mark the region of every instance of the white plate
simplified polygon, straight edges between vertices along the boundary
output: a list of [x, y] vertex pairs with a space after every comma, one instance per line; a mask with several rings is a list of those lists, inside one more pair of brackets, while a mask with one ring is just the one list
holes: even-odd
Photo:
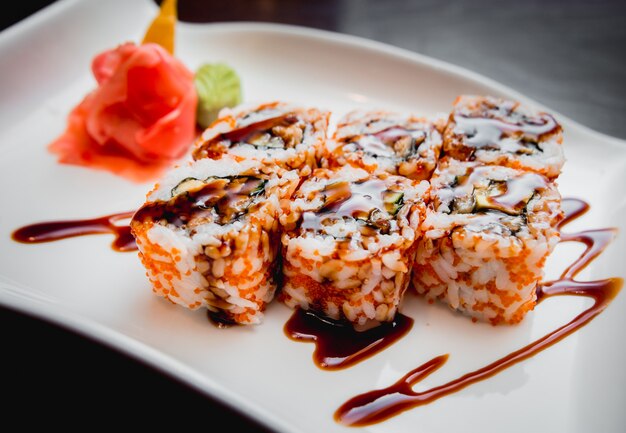
[[[291, 312], [281, 304], [271, 304], [262, 326], [219, 330], [209, 324], [203, 312], [189, 312], [152, 295], [136, 254], [112, 252], [108, 236], [86, 237], [39, 245], [21, 245], [10, 240], [11, 231], [24, 224], [45, 220], [93, 217], [139, 207], [150, 185], [134, 185], [108, 174], [57, 164], [44, 147], [63, 130], [67, 113], [94, 84], [88, 70], [93, 54], [127, 40], [137, 41], [156, 12], [152, 1], [61, 1], [0, 36], [0, 95], [0, 175], [2, 211], [0, 215], [0, 300], [3, 304], [44, 317], [104, 342], [145, 361], [238, 408], [278, 431], [293, 433], [355, 431], [336, 423], [331, 415], [342, 402], [359, 393], [392, 384], [410, 370], [439, 354], [450, 353], [449, 363], [416, 388], [437, 385], [482, 366], [526, 344], [573, 317], [587, 305], [585, 299], [564, 298], [547, 300], [516, 327], [493, 327], [473, 322], [409, 295], [402, 311], [416, 320], [411, 334], [376, 356], [344, 371], [327, 372], [316, 368], [311, 359], [313, 345], [296, 343], [285, 337], [282, 329]], [[410, 52], [359, 38], [296, 27], [242, 23], [178, 26], [178, 55], [192, 70], [203, 62], [226, 61], [242, 75], [246, 101], [280, 99], [332, 109], [337, 115], [353, 107], [373, 107], [429, 113], [447, 111], [458, 93], [496, 94], [535, 104], [516, 92], [474, 73]], [[622, 293], [603, 314], [577, 333], [531, 359], [455, 394], [362, 430], [370, 432], [499, 431], [621, 431], [625, 423], [626, 379], [625, 359], [626, 296]], [[559, 183], [563, 195], [581, 197], [591, 203], [591, 212], [571, 225], [571, 229], [618, 226], [623, 234], [579, 277], [584, 280], [624, 275], [625, 229], [626, 142], [594, 132], [556, 113], [564, 127], [567, 162]], [[578, 249], [575, 244], [559, 247], [548, 263], [548, 277], [555, 277]]]

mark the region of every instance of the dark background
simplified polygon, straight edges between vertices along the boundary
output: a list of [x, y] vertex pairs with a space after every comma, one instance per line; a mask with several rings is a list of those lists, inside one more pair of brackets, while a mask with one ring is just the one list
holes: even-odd
[[[295, 24], [352, 34], [389, 43], [462, 66], [506, 84], [551, 108], [593, 129], [626, 139], [626, 1], [542, 0], [509, 1], [479, 0], [460, 2], [429, 0], [239, 0], [221, 1], [179, 0], [179, 18], [183, 21], [203, 22], [222, 21], [262, 21]], [[202, 425], [211, 430], [217, 420], [226, 422], [229, 430], [255, 433], [267, 430], [237, 413], [145, 365], [95, 342], [42, 321], [0, 307], [2, 396], [4, 421], [14, 420], [29, 426], [38, 421], [49, 427], [85, 427], [81, 420], [86, 416], [99, 425], [121, 426], [124, 420], [141, 421], [143, 427], [160, 426], [165, 419], [181, 417], [179, 426]], [[47, 5], [52, 1], [19, 1], [4, 9], [0, 17], [2, 30]]]

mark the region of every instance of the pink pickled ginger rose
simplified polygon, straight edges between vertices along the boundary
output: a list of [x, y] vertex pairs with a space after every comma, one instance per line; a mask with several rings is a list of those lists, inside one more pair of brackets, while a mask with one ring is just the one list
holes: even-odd
[[92, 70], [99, 86], [90, 93], [70, 112], [66, 131], [49, 146], [49, 150], [59, 156], [59, 162], [109, 171], [134, 181], [143, 182], [154, 178], [162, 173], [173, 162], [184, 155], [193, 142], [196, 132], [196, 110], [197, 98], [192, 73], [179, 61], [158, 45], [150, 43], [141, 45], [126, 43], [112, 50], [103, 52], [93, 59]]

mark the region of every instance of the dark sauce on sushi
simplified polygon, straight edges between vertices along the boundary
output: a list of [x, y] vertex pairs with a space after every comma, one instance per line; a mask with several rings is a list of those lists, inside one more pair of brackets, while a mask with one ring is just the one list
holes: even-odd
[[377, 179], [356, 182], [340, 181], [329, 183], [321, 193], [324, 194], [324, 205], [316, 211], [308, 211], [303, 213], [300, 228], [306, 230], [323, 231], [325, 223], [344, 219], [355, 219], [363, 222], [367, 228], [375, 229], [382, 234], [389, 234], [390, 226], [389, 218], [394, 217], [403, 204], [403, 193], [389, 190], [383, 180]]
[[[335, 413], [335, 419], [342, 424], [353, 426], [363, 426], [377, 423], [410, 409], [430, 403], [438, 399], [461, 390], [470, 385], [490, 377], [521, 361], [529, 358], [556, 343], [588, 323], [605, 309], [622, 288], [623, 282], [622, 278], [611, 278], [603, 280], [584, 282], [574, 280], [575, 275], [579, 272], [604, 250], [617, 234], [615, 229], [599, 229], [572, 233], [562, 233], [562, 242], [580, 242], [586, 244], [586, 249], [573, 264], [566, 269], [558, 280], [545, 283], [537, 289], [538, 302], [553, 296], [569, 295], [589, 297], [594, 301], [592, 305], [577, 316], [573, 320], [524, 347], [484, 367], [442, 385], [419, 392], [412, 390], [413, 386], [443, 366], [448, 359], [448, 355], [438, 356], [411, 371], [391, 386], [361, 394], [349, 400], [339, 407]], [[559, 225], [559, 228], [586, 212], [589, 206], [580, 199], [563, 199], [563, 208], [566, 216]]]
[[30, 244], [56, 241], [73, 237], [100, 234], [112, 234], [116, 237], [110, 247], [116, 251], [122, 252], [137, 251], [137, 246], [128, 224], [119, 224], [119, 222], [133, 218], [140, 220], [145, 218], [164, 219], [173, 224], [182, 225], [191, 219], [199, 216], [199, 212], [206, 211], [207, 202], [221, 211], [221, 222], [229, 221], [239, 216], [248, 209], [252, 199], [264, 191], [265, 182], [260, 179], [249, 177], [235, 179], [237, 191], [218, 189], [221, 195], [217, 196], [217, 188], [212, 188], [210, 182], [206, 187], [192, 193], [181, 194], [175, 199], [176, 203], [166, 202], [155, 202], [143, 207], [139, 211], [122, 212], [91, 219], [49, 221], [28, 225], [15, 230], [12, 234], [12, 239], [18, 242]]
[[223, 312], [215, 312], [207, 309], [207, 317], [210, 323], [214, 325], [217, 329], [224, 329], [229, 328], [233, 326], [238, 326], [237, 323], [228, 318]]
[[[258, 121], [234, 130], [222, 133], [208, 141], [193, 152], [194, 159], [200, 159], [206, 157], [214, 158], [220, 156], [224, 151], [220, 144], [225, 141], [230, 142], [229, 146], [239, 143], [248, 143], [252, 144], [253, 138], [264, 133], [274, 136], [272, 132], [273, 128], [280, 126], [287, 127], [298, 122], [298, 117], [291, 113], [286, 113], [281, 115]], [[285, 143], [281, 138], [279, 148], [285, 148]], [[273, 148], [278, 146], [269, 146]]]
[[[546, 178], [536, 173], [526, 173], [500, 181], [489, 178], [492, 166], [476, 167], [469, 166], [464, 175], [455, 177], [453, 184], [436, 198], [452, 201], [451, 208], [451, 213], [480, 213], [486, 218], [480, 218], [480, 223], [498, 223], [499, 218], [498, 214], [484, 214], [489, 211], [498, 211], [511, 216], [517, 216], [525, 213], [527, 204], [536, 193], [548, 188], [548, 182]], [[481, 180], [489, 180], [488, 185], [479, 185]], [[437, 207], [441, 205], [435, 202]]]
[[392, 144], [394, 142], [398, 139], [403, 137], [410, 136], [414, 138], [422, 137], [425, 135], [424, 131], [411, 129], [399, 126], [394, 126], [372, 134], [374, 136], [383, 142], [388, 144]]
[[37, 243], [50, 242], [73, 237], [97, 234], [112, 234], [116, 237], [111, 246], [115, 251], [125, 252], [138, 250], [134, 238], [131, 233], [130, 228], [127, 224], [122, 225], [118, 225], [117, 222], [122, 220], [129, 219], [133, 216], [134, 212], [123, 212], [92, 219], [57, 221], [44, 222], [25, 226], [13, 232], [12, 239], [22, 243]]
[[381, 157], [390, 158], [395, 156], [393, 149], [382, 140], [373, 135], [356, 136], [353, 140], [348, 142], [343, 146], [347, 152], [358, 150], [375, 157]]
[[518, 177], [509, 179], [505, 181], [505, 190], [502, 194], [489, 196], [485, 197], [485, 201], [489, 203], [495, 209], [506, 213], [510, 215], [519, 215], [525, 209], [527, 204], [530, 199], [536, 192], [544, 189], [548, 186], [547, 181], [543, 176], [532, 173], [526, 173]]
[[512, 124], [498, 119], [477, 117], [468, 117], [456, 115], [454, 132], [458, 134], [462, 134], [466, 136], [465, 144], [480, 148], [493, 146], [499, 144], [503, 137], [521, 135], [527, 139], [519, 144], [539, 151], [539, 147], [531, 145], [543, 136], [556, 131], [559, 127], [557, 123], [551, 116], [547, 115], [542, 119], [544, 123], [530, 123], [519, 125]]
[[[542, 151], [538, 144], [542, 137], [558, 131], [561, 127], [552, 116], [546, 113], [540, 113], [535, 116], [529, 116], [514, 110], [518, 105], [505, 101], [498, 105], [484, 101], [477, 110], [468, 114], [454, 112], [454, 134], [465, 135], [462, 145], [474, 148], [479, 148], [487, 150], [500, 150], [515, 154], [534, 154]], [[508, 141], [503, 141], [509, 136], [515, 139]], [[471, 156], [472, 151], [464, 150], [470, 154], [465, 156]]]
[[341, 192], [338, 196], [338, 200], [332, 200], [332, 196], [328, 190], [328, 186], [325, 190], [326, 194], [326, 202], [324, 206], [318, 213], [324, 215], [325, 218], [332, 218], [341, 219], [344, 217], [357, 217], [363, 214], [368, 215], [373, 208], [384, 209], [383, 200], [382, 195], [387, 189], [384, 181], [376, 179], [360, 182], [356, 182], [348, 186], [347, 190]]
[[[359, 150], [376, 157], [407, 157], [425, 140], [426, 136], [425, 131], [410, 129], [400, 126], [393, 126], [375, 133], [357, 136], [352, 140], [347, 143], [355, 146]], [[398, 140], [406, 140], [406, 145], [400, 146], [395, 145]]]
[[156, 221], [163, 220], [178, 227], [186, 226], [198, 218], [204, 222], [214, 221], [220, 224], [227, 224], [248, 212], [253, 204], [254, 198], [264, 192], [265, 181], [254, 177], [241, 176], [232, 178], [216, 178], [208, 180], [201, 186], [189, 191], [182, 191], [168, 201], [157, 201], [149, 203], [138, 210], [133, 219], [139, 221]]
[[317, 366], [326, 370], [336, 370], [349, 367], [383, 350], [407, 334], [412, 327], [414, 320], [398, 312], [392, 322], [386, 322], [374, 327], [361, 331], [355, 330], [352, 324], [327, 318], [312, 312], [297, 309], [283, 328], [285, 333], [293, 341], [308, 342], [314, 342], [316, 346], [313, 356], [314, 361]]
[[264, 132], [269, 131], [278, 126], [289, 126], [297, 122], [298, 120], [297, 116], [290, 114], [286, 114], [257, 122], [232, 131], [220, 134], [220, 140], [228, 140], [232, 142], [247, 142], [251, 136], [258, 132]]

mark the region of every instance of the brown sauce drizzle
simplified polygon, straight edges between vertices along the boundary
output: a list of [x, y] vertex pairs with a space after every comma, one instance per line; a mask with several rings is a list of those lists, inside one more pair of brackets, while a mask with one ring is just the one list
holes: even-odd
[[378, 132], [372, 135], [381, 141], [385, 143], [392, 143], [398, 139], [406, 136], [410, 136], [415, 138], [421, 136], [425, 135], [424, 131], [411, 129], [399, 126], [394, 126]]
[[13, 232], [12, 239], [18, 242], [25, 243], [37, 243], [50, 242], [73, 237], [96, 234], [111, 234], [115, 235], [115, 239], [111, 246], [115, 251], [125, 252], [138, 250], [134, 238], [128, 225], [116, 225], [117, 221], [131, 218], [135, 212], [123, 212], [92, 219], [44, 222], [25, 226], [20, 228]]
[[235, 322], [227, 317], [225, 313], [222, 311], [215, 312], [207, 309], [207, 318], [210, 323], [214, 326], [219, 329], [226, 329], [235, 326], [240, 326]]
[[[403, 157], [407, 157], [411, 152], [416, 150], [415, 148], [425, 140], [426, 136], [425, 131], [417, 129], [410, 129], [400, 126], [393, 126], [375, 133], [357, 136], [345, 144], [355, 146], [357, 150], [360, 150], [372, 156], [381, 157], [392, 158], [396, 156]], [[395, 144], [400, 139], [407, 140], [406, 146], [396, 149]]]
[[[545, 283], [537, 289], [538, 302], [550, 297], [564, 295], [584, 296], [593, 299], [594, 303], [571, 321], [528, 345], [486, 366], [442, 385], [420, 392], [413, 391], [412, 387], [444, 365], [449, 355], [438, 356], [413, 370], [389, 387], [360, 394], [344, 403], [335, 413], [335, 419], [340, 423], [351, 426], [364, 426], [380, 422], [407, 410], [430, 403], [438, 399], [461, 390], [472, 384], [488, 378], [515, 364], [531, 357], [561, 340], [588, 323], [605, 309], [622, 288], [623, 282], [622, 278], [611, 278], [597, 281], [581, 282], [573, 279], [580, 271], [604, 250], [616, 235], [616, 229], [601, 229], [570, 233], [562, 233], [562, 242], [574, 241], [584, 243], [587, 248], [573, 264], [566, 269], [558, 280]], [[586, 212], [589, 206], [580, 199], [563, 199], [565, 218], [560, 224], [559, 228]]]
[[326, 202], [322, 208], [316, 211], [307, 211], [303, 213], [301, 228], [304, 230], [312, 229], [317, 231], [323, 229], [323, 222], [327, 220], [339, 220], [345, 217], [350, 218], [367, 218], [375, 208], [381, 211], [385, 211], [384, 199], [383, 194], [388, 191], [384, 181], [377, 179], [373, 179], [362, 182], [357, 182], [353, 183], [345, 182], [345, 186], [341, 185], [330, 190], [324, 190]]
[[[42, 222], [22, 227], [12, 232], [12, 239], [18, 242], [27, 244], [51, 242], [68, 238], [82, 236], [98, 234], [114, 234], [115, 238], [111, 246], [113, 250], [121, 252], [137, 251], [137, 246], [128, 224], [118, 225], [117, 221], [133, 218], [141, 221], [149, 218], [153, 220], [164, 219], [170, 223], [183, 226], [193, 218], [201, 217], [201, 212], [207, 213], [212, 210], [205, 208], [215, 206], [220, 212], [219, 216], [222, 223], [228, 222], [248, 210], [254, 191], [264, 189], [264, 181], [260, 179], [251, 177], [241, 177], [229, 180], [227, 188], [218, 187], [210, 182], [202, 188], [193, 192], [180, 194], [169, 202], [156, 202], [143, 206], [138, 212], [124, 212], [91, 219], [55, 221]], [[235, 183], [236, 191], [227, 189]], [[224, 179], [216, 178], [218, 182]]]
[[346, 217], [356, 217], [363, 213], [367, 215], [373, 208], [384, 209], [384, 205], [382, 195], [387, 189], [384, 181], [375, 179], [357, 183], [350, 185], [350, 196], [344, 200], [338, 201], [331, 206], [323, 208], [322, 214], [326, 217], [331, 217], [339, 219]]
[[257, 122], [251, 124], [235, 130], [220, 134], [220, 140], [228, 140], [234, 143], [237, 142], [245, 142], [257, 132], [268, 131], [277, 126], [288, 126], [298, 121], [297, 116], [290, 114], [286, 114]]
[[[357, 135], [351, 138], [342, 147], [347, 146], [348, 151], [360, 150], [372, 156], [376, 157], [400, 159], [408, 158], [418, 150], [420, 144], [426, 140], [426, 131], [419, 129], [411, 129], [401, 126], [392, 126], [372, 134]], [[400, 139], [403, 143], [399, 146], [396, 144]]]
[[413, 324], [413, 319], [398, 313], [392, 322], [386, 322], [372, 328], [362, 331], [356, 331], [351, 323], [332, 320], [310, 311], [297, 309], [283, 328], [285, 333], [293, 341], [308, 342], [314, 342], [316, 346], [313, 356], [315, 364], [319, 367], [326, 370], [335, 370], [347, 368], [383, 350], [408, 333]]
[[204, 153], [211, 155], [213, 151], [211, 149], [213, 145], [225, 141], [230, 141], [229, 148], [237, 143], [246, 142], [258, 134], [264, 132], [271, 132], [272, 129], [278, 126], [286, 127], [298, 122], [298, 117], [291, 113], [287, 113], [281, 115], [255, 122], [237, 129], [220, 134], [203, 144], [199, 148], [194, 151], [194, 158], [199, 159], [204, 157]]
[[138, 210], [133, 219], [139, 221], [153, 221], [164, 220], [173, 225], [180, 227], [188, 225], [196, 220], [203, 222], [213, 221], [226, 225], [250, 210], [254, 197], [250, 195], [255, 189], [264, 192], [264, 180], [252, 177], [236, 177], [231, 179], [221, 178], [209, 179], [205, 185], [197, 189], [181, 193], [168, 201], [157, 201], [146, 204]]
[[529, 198], [537, 191], [547, 188], [547, 180], [538, 174], [531, 173], [527, 173], [519, 177], [506, 180], [506, 190], [503, 194], [491, 196], [487, 199], [495, 208], [509, 214], [519, 215], [527, 205]]
[[[523, 116], [516, 116], [520, 118], [502, 119], [492, 117], [487, 113], [478, 117], [462, 115], [458, 113], [454, 116], [455, 125], [454, 133], [465, 135], [464, 144], [472, 147], [498, 149], [512, 153], [533, 153], [539, 149], [535, 143], [540, 140], [542, 136], [555, 132], [560, 128], [555, 119], [550, 115], [543, 113], [537, 118], [530, 118]], [[516, 137], [515, 142], [505, 144], [502, 140], [507, 137]]]
[[[605, 309], [621, 290], [624, 281], [619, 277], [587, 282], [575, 281], [574, 277], [605, 249], [616, 236], [617, 229], [608, 228], [561, 234], [561, 242], [579, 242], [585, 244], [586, 249], [562, 274], [560, 279], [545, 283], [537, 288], [538, 303], [550, 297], [563, 295], [584, 296], [593, 299], [593, 304], [569, 322], [526, 346], [482, 368], [462, 376], [445, 384], [420, 392], [413, 391], [412, 387], [443, 366], [448, 359], [448, 355], [437, 356], [408, 373], [391, 386], [361, 394], [347, 401], [336, 410], [335, 419], [340, 423], [351, 426], [363, 426], [377, 423], [416, 407], [428, 404], [445, 396], [459, 391], [470, 385], [493, 376], [517, 363], [529, 358], [558, 342], [587, 324]], [[309, 312], [296, 310], [283, 329], [289, 338], [299, 341], [314, 341], [316, 345], [314, 360], [319, 367], [330, 370], [346, 368], [367, 358], [384, 349], [408, 333], [413, 323], [412, 319], [399, 313], [393, 321], [362, 332], [355, 331], [352, 326], [322, 318]], [[25, 226], [13, 232], [12, 237], [15, 241], [26, 243], [40, 243], [93, 234], [115, 234], [115, 239], [111, 247], [117, 251], [135, 251], [137, 247], [128, 225], [117, 225], [116, 221], [132, 218], [135, 212], [125, 212], [92, 219], [44, 222]], [[559, 229], [585, 213], [589, 208], [588, 204], [579, 199], [567, 198], [561, 202], [565, 217], [558, 225]], [[219, 317], [210, 317], [218, 322]]]
[[344, 146], [348, 152], [352, 151], [351, 147], [353, 146], [353, 149], [362, 151], [372, 156], [379, 157], [391, 158], [395, 156], [394, 150], [384, 142], [373, 135], [366, 135], [360, 136], [354, 141], [348, 142]]
[[[548, 181], [542, 176], [535, 173], [527, 173], [501, 181], [490, 181], [494, 185], [480, 191], [476, 185], [482, 178], [487, 178], [493, 167], [468, 167], [465, 175], [457, 177], [456, 182], [450, 193], [445, 193], [444, 197], [454, 200], [452, 212], [459, 213], [474, 213], [493, 210], [500, 211], [509, 215], [519, 215], [523, 213], [529, 201], [535, 193], [548, 188]], [[482, 202], [477, 202], [477, 196], [481, 196]]]

